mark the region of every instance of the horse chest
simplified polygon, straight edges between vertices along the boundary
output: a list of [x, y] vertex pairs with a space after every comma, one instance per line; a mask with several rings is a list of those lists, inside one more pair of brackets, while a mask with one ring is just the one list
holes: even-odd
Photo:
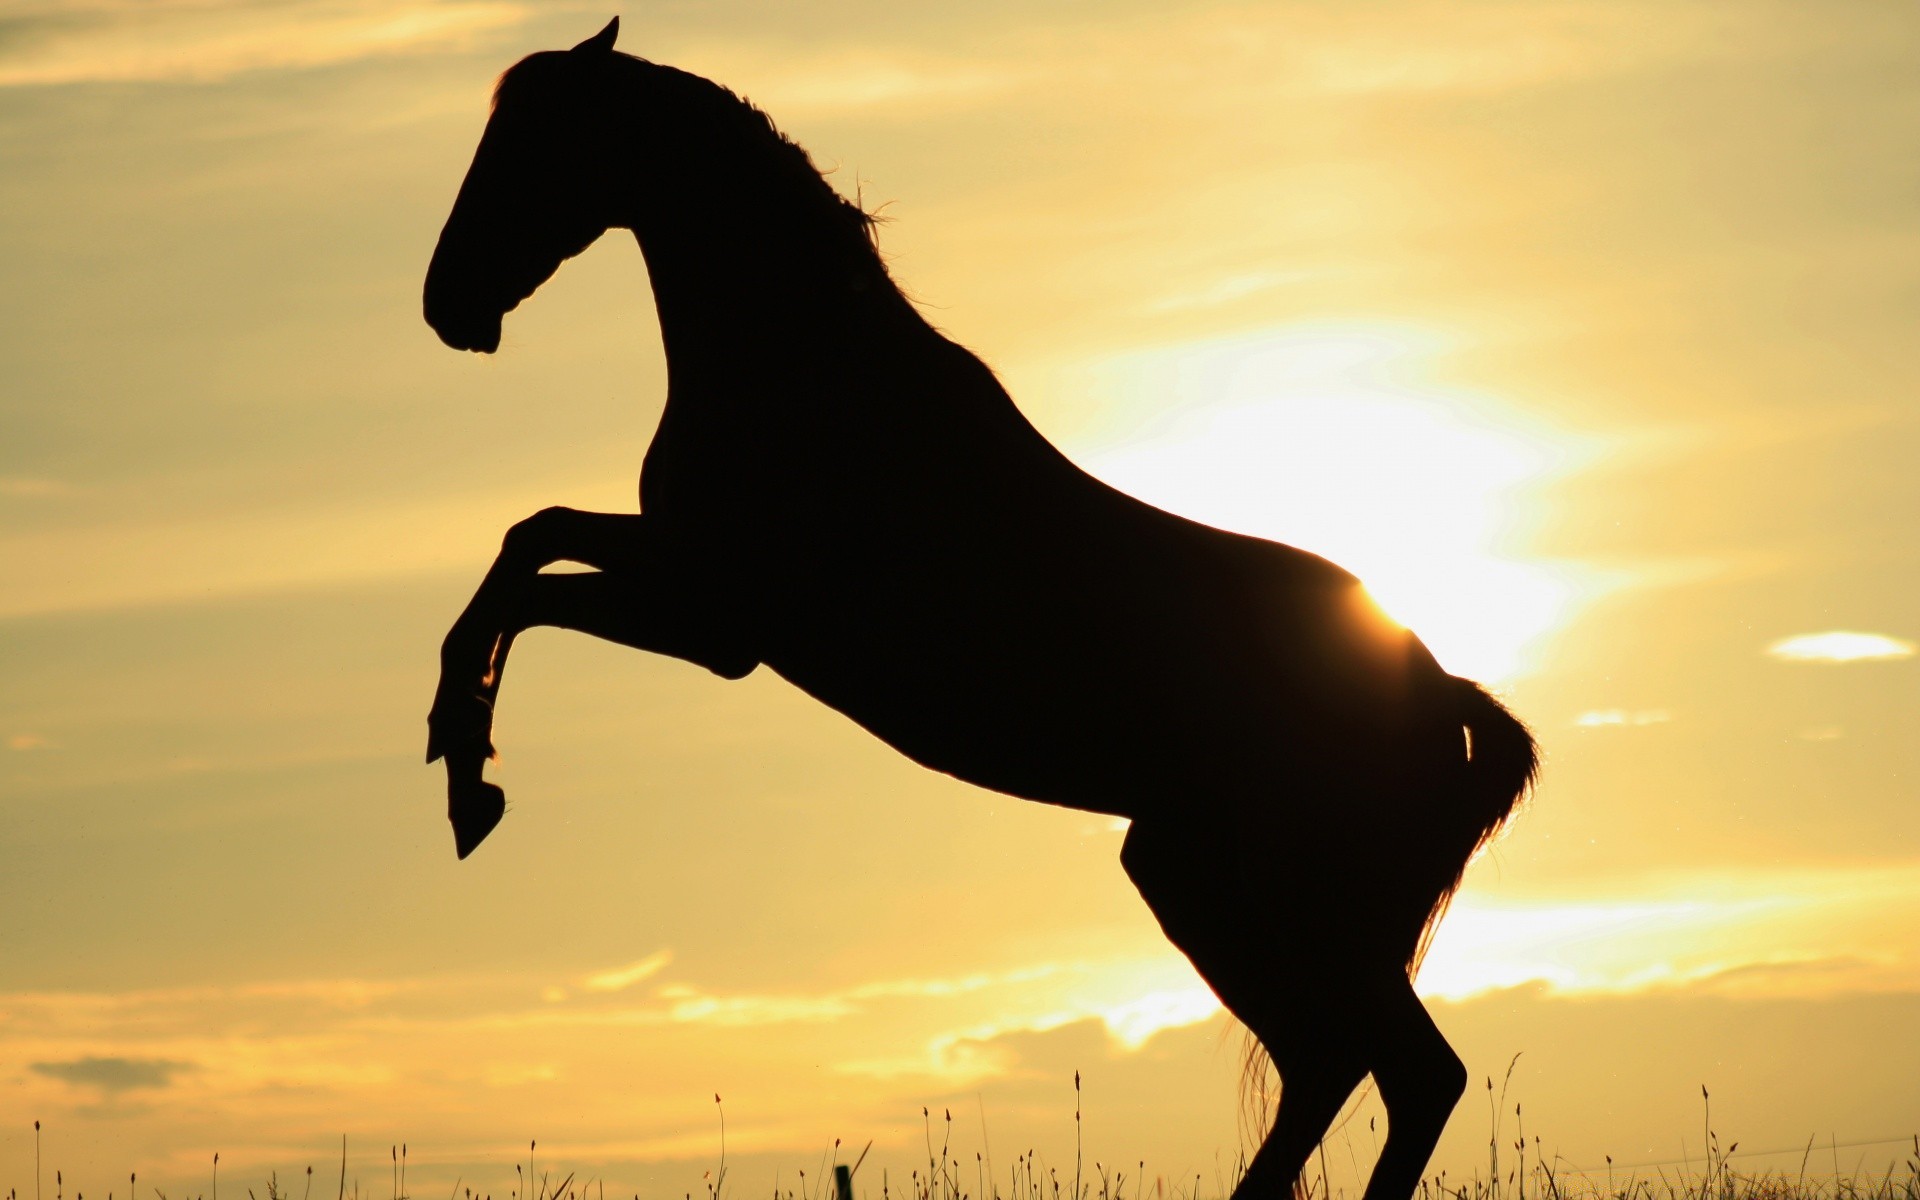
[[727, 515], [751, 508], [763, 468], [750, 440], [741, 436], [742, 421], [726, 419], [726, 415], [699, 411], [698, 406], [669, 402], [644, 460], [639, 483], [642, 511], [663, 520], [729, 523]]

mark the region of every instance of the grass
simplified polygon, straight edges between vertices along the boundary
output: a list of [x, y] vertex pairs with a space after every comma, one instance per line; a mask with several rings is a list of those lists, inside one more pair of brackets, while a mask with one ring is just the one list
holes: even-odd
[[[1742, 1171], [1733, 1164], [1736, 1157], [1779, 1157], [1784, 1150], [1741, 1153], [1737, 1140], [1723, 1147], [1711, 1119], [1711, 1095], [1702, 1087], [1704, 1159], [1700, 1162], [1617, 1164], [1608, 1155], [1602, 1167], [1575, 1168], [1547, 1152], [1539, 1136], [1527, 1138], [1522, 1105], [1512, 1105], [1515, 1135], [1504, 1141], [1506, 1083], [1496, 1092], [1490, 1076], [1486, 1083], [1491, 1128], [1486, 1169], [1459, 1180], [1443, 1170], [1421, 1181], [1414, 1200], [1920, 1200], [1920, 1133], [1901, 1141], [1848, 1143], [1850, 1149], [1885, 1145], [1898, 1147], [1883, 1174], [1839, 1172], [1838, 1143], [1804, 1145], [1797, 1171]], [[1149, 1173], [1143, 1161], [1126, 1170], [1095, 1161], [1088, 1170], [1080, 1151], [1080, 1081], [1076, 1072], [1075, 1160], [1068, 1175], [1028, 1151], [999, 1173], [981, 1152], [967, 1165], [952, 1154], [953, 1117], [945, 1112], [937, 1149], [930, 1109], [922, 1108], [926, 1162], [903, 1179], [866, 1176], [853, 1184], [858, 1200], [1219, 1200], [1238, 1177], [1245, 1157], [1224, 1177], [1171, 1179]], [[504, 1200], [605, 1200], [605, 1181], [534, 1172], [537, 1142], [530, 1142], [525, 1168], [515, 1162], [516, 1183]], [[837, 1138], [812, 1177], [801, 1168], [796, 1186], [772, 1188], [771, 1200], [835, 1200], [841, 1145]], [[721, 1129], [719, 1166], [703, 1174], [699, 1193], [686, 1191], [683, 1200], [752, 1200], [727, 1186], [724, 1109], [714, 1096]], [[1293, 1200], [1358, 1200], [1357, 1194], [1330, 1187], [1324, 1142]], [[407, 1193], [405, 1144], [391, 1146], [390, 1200], [428, 1200]], [[275, 1172], [263, 1184], [264, 1200], [312, 1200], [314, 1169], [308, 1165], [300, 1193], [282, 1189]], [[65, 1200], [63, 1172], [55, 1170], [51, 1196], [42, 1189], [40, 1123], [36, 1121], [34, 1200]], [[344, 1137], [335, 1200], [375, 1200], [348, 1176]], [[218, 1200], [218, 1153], [212, 1159], [208, 1193], [174, 1196], [152, 1187], [153, 1200]], [[1833, 1176], [1810, 1178], [1806, 1167], [1818, 1151], [1833, 1152]], [[450, 1200], [495, 1200], [456, 1181]], [[129, 1173], [127, 1200], [139, 1200], [137, 1173]], [[858, 1175], [872, 1142], [851, 1163], [848, 1175]], [[263, 1200], [253, 1187], [243, 1187], [249, 1200]], [[11, 1188], [5, 1200], [28, 1200]]]

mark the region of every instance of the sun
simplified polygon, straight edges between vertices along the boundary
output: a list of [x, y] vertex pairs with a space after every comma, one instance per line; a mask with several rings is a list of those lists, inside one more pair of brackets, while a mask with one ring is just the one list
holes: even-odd
[[1209, 524], [1284, 542], [1327, 557], [1357, 574], [1384, 611], [1422, 636], [1448, 671], [1493, 683], [1526, 674], [1543, 642], [1566, 622], [1584, 584], [1570, 565], [1531, 560], [1512, 548], [1527, 527], [1529, 497], [1583, 456], [1577, 440], [1486, 396], [1455, 391], [1430, 382], [1429, 369], [1440, 348], [1434, 338], [1401, 328], [1342, 325], [1303, 327], [1178, 345], [1106, 359], [1078, 373], [1116, 413], [1152, 414], [1138, 429], [1075, 441], [1075, 454], [1093, 474], [1153, 504]]

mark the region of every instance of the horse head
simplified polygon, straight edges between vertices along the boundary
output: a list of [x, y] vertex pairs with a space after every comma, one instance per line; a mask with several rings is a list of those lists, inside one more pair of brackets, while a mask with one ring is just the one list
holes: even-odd
[[549, 279], [563, 261], [581, 252], [618, 221], [614, 203], [611, 108], [606, 102], [610, 77], [627, 57], [613, 52], [619, 22], [616, 16], [601, 32], [569, 50], [534, 53], [505, 72], [496, 88], [492, 113], [432, 256], [425, 283], [423, 308], [426, 321], [450, 347], [488, 353], [498, 348], [502, 317]]

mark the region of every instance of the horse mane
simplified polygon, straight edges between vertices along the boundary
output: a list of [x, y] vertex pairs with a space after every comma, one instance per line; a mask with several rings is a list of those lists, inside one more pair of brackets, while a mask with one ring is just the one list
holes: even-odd
[[755, 133], [770, 137], [792, 172], [817, 182], [821, 191], [829, 198], [840, 222], [871, 250], [878, 262], [878, 228], [881, 218], [840, 193], [827, 182], [827, 174], [814, 163], [809, 153], [776, 125], [770, 115], [746, 98], [719, 84], [703, 80], [737, 107], [755, 127]]
[[[769, 114], [728, 87], [695, 74], [620, 51], [610, 51], [611, 57], [626, 69], [642, 68], [649, 82], [661, 89], [661, 94], [725, 131], [739, 136], [742, 145], [764, 145], [783, 175], [790, 177], [809, 206], [826, 214], [833, 226], [845, 232], [849, 246], [857, 245], [884, 277], [887, 273], [879, 251], [878, 228], [883, 219], [835, 190], [804, 148], [779, 129]], [[497, 109], [505, 88], [534, 60], [563, 57], [567, 52], [541, 52], [525, 57], [501, 74], [492, 90], [491, 109]]]

